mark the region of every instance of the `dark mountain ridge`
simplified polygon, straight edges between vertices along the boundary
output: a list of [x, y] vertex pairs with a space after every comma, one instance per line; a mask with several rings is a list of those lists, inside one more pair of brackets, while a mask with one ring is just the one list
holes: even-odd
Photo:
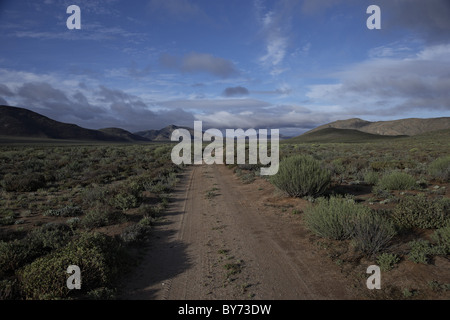
[[[49, 118], [40, 114], [27, 109], [1, 105], [0, 108], [0, 136], [21, 137], [40, 138], [69, 140], [98, 141], [126, 142], [133, 138], [133, 135], [126, 137], [124, 135], [124, 130], [121, 129], [121, 135], [116, 134], [110, 130], [103, 131], [83, 128], [77, 125], [60, 122]], [[142, 141], [140, 136], [137, 141]]]

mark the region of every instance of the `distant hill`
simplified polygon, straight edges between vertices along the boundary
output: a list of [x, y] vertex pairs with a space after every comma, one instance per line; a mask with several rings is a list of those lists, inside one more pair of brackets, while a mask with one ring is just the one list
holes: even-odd
[[41, 138], [71, 140], [77, 140], [123, 142], [130, 141], [129, 137], [125, 137], [122, 131], [122, 136], [113, 132], [105, 132], [98, 130], [86, 129], [73, 124], [69, 124], [56, 121], [33, 111], [23, 108], [0, 105], [0, 136], [18, 137]]
[[323, 129], [312, 131], [290, 139], [284, 140], [288, 143], [349, 143], [364, 142], [384, 140], [388, 140], [396, 138], [406, 137], [406, 135], [400, 136], [381, 135], [364, 132], [352, 129], [324, 128]]
[[104, 128], [98, 130], [112, 136], [115, 136], [130, 142], [139, 141], [150, 141], [150, 139], [148, 139], [142, 136], [137, 135], [123, 129], [119, 128]]
[[409, 137], [408, 140], [413, 141], [417, 141], [433, 143], [437, 140], [440, 141], [448, 141], [449, 146], [450, 144], [450, 129], [442, 129], [444, 130], [439, 130], [428, 132], [421, 134]]
[[[151, 130], [136, 132], [133, 134], [147, 138], [153, 141], [171, 141], [171, 136], [173, 131], [177, 129], [184, 129], [188, 130], [191, 135], [192, 140], [194, 137], [194, 129], [187, 127], [181, 127], [174, 125], [170, 125], [160, 130]], [[206, 139], [211, 138], [206, 131], [203, 131], [203, 138]], [[283, 135], [279, 135], [280, 140], [291, 138]], [[270, 131], [268, 131], [267, 139], [270, 140], [271, 138]], [[259, 133], [257, 129], [257, 137], [259, 140]], [[226, 134], [222, 132], [224, 139]]]
[[189, 131], [192, 137], [194, 136], [194, 130], [191, 128], [185, 127], [181, 127], [174, 125], [170, 125], [168, 126], [158, 130], [154, 129], [150, 130], [136, 132], [134, 133], [135, 135], [143, 137], [152, 141], [171, 141], [171, 136], [173, 131], [177, 129], [185, 129]]
[[381, 121], [373, 122], [367, 121], [357, 118], [336, 121], [320, 126], [305, 133], [308, 134], [319, 131], [326, 128], [347, 129], [351, 129], [373, 134], [394, 136], [399, 135], [405, 135], [412, 136], [438, 130], [449, 129], [450, 127], [450, 117], [443, 117], [439, 118], [427, 118], [429, 119], [412, 118], [388, 121]]

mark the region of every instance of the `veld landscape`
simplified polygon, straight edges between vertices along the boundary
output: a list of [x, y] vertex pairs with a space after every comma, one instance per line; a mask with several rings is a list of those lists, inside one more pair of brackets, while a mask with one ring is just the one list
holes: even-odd
[[[390, 123], [372, 123], [392, 135], [376, 134], [350, 129], [362, 121], [354, 119], [332, 123], [294, 138], [281, 140], [279, 172], [273, 176], [259, 176], [259, 165], [230, 165], [174, 166], [169, 158], [173, 144], [165, 140], [153, 142], [119, 129], [88, 133], [109, 132], [101, 139], [70, 140], [48, 133], [58, 129], [71, 139], [72, 126], [54, 121], [25, 109], [1, 106], [2, 119], [0, 224], [0, 291], [2, 299], [304, 299], [312, 298], [351, 299], [449, 299], [450, 201], [450, 129], [432, 130], [449, 126], [449, 119], [408, 119]], [[82, 276], [82, 290], [69, 290], [65, 284], [68, 277], [66, 270], [69, 265], [79, 265]], [[367, 266], [376, 264], [382, 273], [381, 290], [370, 290], [366, 288]], [[412, 120], [417, 131], [409, 136], [400, 129]], [[24, 127], [38, 134], [17, 134]], [[85, 129], [76, 127], [77, 134]]]
[[[214, 0], [80, 0], [0, 1], [0, 287], [0, 300], [150, 300], [159, 302], [145, 304], [146, 311], [162, 306], [164, 316], [223, 316], [241, 314], [261, 315], [272, 306], [269, 317], [302, 312], [297, 300], [414, 300], [450, 300], [450, 0]], [[176, 300], [170, 306], [159, 300]], [[284, 301], [292, 301], [292, 313]], [[415, 309], [408, 305], [401, 314]]]

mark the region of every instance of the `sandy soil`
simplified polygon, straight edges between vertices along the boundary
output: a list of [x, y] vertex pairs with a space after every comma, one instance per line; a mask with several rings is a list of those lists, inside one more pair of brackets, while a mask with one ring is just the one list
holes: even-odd
[[[306, 204], [305, 200], [285, 198], [276, 194], [272, 185], [263, 179], [258, 179], [253, 183], [245, 184], [227, 167], [218, 165], [210, 166], [192, 166], [185, 172], [173, 197], [169, 211], [154, 229], [142, 263], [127, 281], [123, 289], [122, 299], [153, 299], [184, 300], [231, 299], [358, 299], [358, 288], [342, 274], [336, 264], [319, 252], [309, 239], [309, 234], [302, 225], [300, 217], [292, 213], [294, 209], [299, 210]], [[365, 286], [365, 279], [361, 279], [361, 287]]]

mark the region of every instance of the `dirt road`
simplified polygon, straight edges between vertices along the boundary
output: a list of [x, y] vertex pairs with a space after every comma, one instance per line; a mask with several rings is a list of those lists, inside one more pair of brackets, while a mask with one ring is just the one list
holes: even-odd
[[217, 165], [209, 166], [191, 166], [184, 174], [174, 195], [169, 212], [165, 216], [165, 220], [160, 222], [153, 230], [149, 246], [141, 265], [127, 282], [122, 299], [196, 299], [201, 300], [218, 299], [357, 299], [350, 285], [350, 281], [341, 274], [338, 267], [320, 253], [308, 239], [308, 233], [302, 225], [299, 215], [292, 214], [292, 207], [283, 207], [283, 198], [276, 194], [272, 185], [261, 179], [246, 185], [227, 167]]

